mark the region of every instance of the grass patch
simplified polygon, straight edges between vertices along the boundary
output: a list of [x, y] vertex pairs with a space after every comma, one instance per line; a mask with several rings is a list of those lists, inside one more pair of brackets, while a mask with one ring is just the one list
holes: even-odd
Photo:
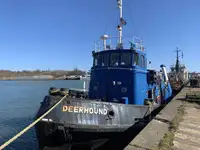
[[182, 118], [184, 114], [185, 106], [185, 102], [183, 102], [183, 103], [178, 109], [177, 114], [173, 120], [171, 122], [169, 126], [169, 130], [164, 136], [160, 142], [157, 148], [153, 149], [156, 150], [168, 150], [172, 149], [174, 137], [174, 134], [178, 127], [180, 122], [182, 121]]

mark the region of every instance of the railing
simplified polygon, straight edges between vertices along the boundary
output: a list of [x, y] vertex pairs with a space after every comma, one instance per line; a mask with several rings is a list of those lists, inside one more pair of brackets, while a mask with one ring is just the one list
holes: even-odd
[[[180, 64], [179, 67], [182, 68], [186, 68], [185, 64]], [[169, 68], [175, 68], [177, 66], [174, 64], [169, 66], [171, 67]]]
[[129, 38], [124, 38], [122, 39], [123, 43], [124, 44], [120, 45], [118, 43], [119, 37], [113, 37], [105, 35], [101, 37], [101, 39], [95, 42], [95, 51], [111, 50], [122, 49], [130, 49], [131, 47], [135, 49], [135, 50], [139, 50], [144, 51], [144, 47], [142, 43], [142, 42], [143, 41], [138, 38], [134, 36], [135, 37]]

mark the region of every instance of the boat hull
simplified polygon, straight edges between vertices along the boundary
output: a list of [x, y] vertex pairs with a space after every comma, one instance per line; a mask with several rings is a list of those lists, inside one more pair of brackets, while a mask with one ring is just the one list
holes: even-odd
[[[50, 113], [38, 123], [35, 127], [38, 140], [41, 149], [46, 146], [50, 146], [50, 147], [62, 145], [68, 143], [68, 142], [79, 143], [89, 142], [100, 139], [105, 139], [110, 140], [114, 135], [114, 137], [121, 134], [130, 128], [137, 123], [140, 122], [154, 110], [160, 106], [156, 105], [151, 105], [153, 106], [145, 105], [139, 106], [133, 105], [129, 105], [117, 103], [112, 103], [104, 102], [96, 100], [89, 100], [74, 98], [66, 98]], [[40, 108], [36, 117], [37, 118], [43, 114], [47, 110], [62, 98], [58, 96], [46, 96]]]
[[40, 148], [40, 149], [44, 149], [46, 147], [62, 147], [63, 145], [67, 146], [72, 145], [79, 145], [77, 144], [86, 145], [97, 145], [102, 142], [105, 141], [105, 142], [112, 138], [118, 136], [120, 136], [124, 133], [122, 132], [99, 132], [91, 131], [89, 132], [85, 130], [73, 130], [73, 128], [64, 127], [64, 125], [59, 125], [55, 123], [51, 123], [41, 122], [43, 123], [39, 123], [36, 127], [36, 132]]
[[171, 82], [171, 85], [173, 94], [175, 94], [179, 93], [181, 89], [189, 83], [189, 80], [185, 81], [181, 83], [177, 82], [179, 83], [173, 82]]

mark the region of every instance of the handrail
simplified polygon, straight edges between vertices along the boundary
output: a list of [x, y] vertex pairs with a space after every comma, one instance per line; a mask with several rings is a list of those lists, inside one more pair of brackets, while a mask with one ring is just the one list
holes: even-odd
[[[118, 45], [119, 44], [117, 40], [118, 40], [119, 37], [114, 37], [105, 35], [106, 37], [105, 39], [101, 40], [101, 39], [94, 42], [95, 46], [94, 44], [94, 50], [96, 51], [109, 50], [113, 50], [117, 49]], [[135, 45], [135, 49], [139, 49], [143, 51], [144, 51], [144, 48], [142, 40], [137, 37], [133, 36], [132, 38], [127, 38], [129, 37], [125, 38], [123, 36], [123, 42], [122, 42], [124, 49], [129, 49], [131, 47], [131, 43]]]

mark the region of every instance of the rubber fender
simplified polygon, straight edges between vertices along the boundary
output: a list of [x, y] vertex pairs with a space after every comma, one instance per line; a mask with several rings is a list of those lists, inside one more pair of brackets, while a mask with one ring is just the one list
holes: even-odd
[[60, 97], [61, 96], [64, 96], [69, 94], [69, 89], [67, 88], [61, 88], [59, 92]]
[[51, 87], [50, 86], [49, 93], [51, 95], [59, 95], [60, 88], [59, 90], [59, 88]]

